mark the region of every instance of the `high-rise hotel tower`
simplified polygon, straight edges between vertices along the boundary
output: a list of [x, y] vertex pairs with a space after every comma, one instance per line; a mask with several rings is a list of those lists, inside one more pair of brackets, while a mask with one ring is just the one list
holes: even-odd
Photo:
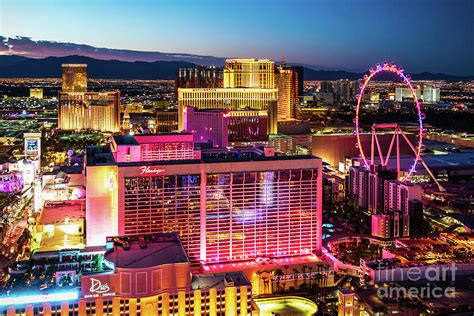
[[193, 145], [193, 134], [181, 134], [113, 136], [110, 147], [89, 147], [87, 153], [87, 205], [86, 210], [87, 232], [87, 245], [92, 246], [104, 244], [106, 236], [144, 234], [162, 232], [177, 232], [191, 261], [205, 263], [244, 261], [262, 257], [282, 257], [306, 255], [321, 251], [322, 203], [322, 160], [312, 156], [274, 156], [273, 148], [195, 149]]
[[275, 75], [274, 66], [274, 62], [266, 59], [257, 60], [255, 59], [227, 59], [224, 71], [224, 88], [252, 88], [271, 89], [275, 88], [274, 79]]
[[92, 130], [104, 132], [118, 132], [120, 129], [120, 91], [104, 92], [87, 92], [87, 65], [83, 64], [62, 64], [62, 91], [59, 92], [58, 99], [58, 127], [62, 130]]
[[296, 115], [297, 106], [298, 98], [298, 87], [299, 83], [298, 72], [298, 68], [296, 67], [286, 66], [283, 64], [276, 68], [275, 81], [275, 86], [278, 90], [278, 103], [277, 112], [278, 121], [285, 121], [295, 119]]
[[[247, 125], [253, 123], [258, 127], [260, 121], [255, 116], [255, 111], [266, 111], [266, 129], [265, 134], [277, 134], [277, 109], [278, 91], [275, 87], [275, 62], [265, 59], [228, 59], [225, 66], [223, 88], [218, 88], [188, 89], [182, 88], [178, 89], [178, 104], [179, 108], [178, 121], [178, 130], [184, 130], [184, 112], [186, 107], [190, 106], [200, 109], [225, 109], [230, 110], [228, 115], [229, 119], [235, 118]], [[233, 124], [229, 124], [229, 135], [236, 134], [231, 131]], [[239, 126], [234, 127], [239, 129]]]

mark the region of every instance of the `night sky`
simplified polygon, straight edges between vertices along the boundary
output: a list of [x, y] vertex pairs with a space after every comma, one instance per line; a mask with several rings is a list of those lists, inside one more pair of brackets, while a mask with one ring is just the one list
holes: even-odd
[[280, 60], [283, 54], [287, 61], [358, 71], [364, 70], [378, 62], [386, 60], [395, 62], [414, 73], [425, 71], [474, 76], [474, 0], [289, 0], [285, 1], [209, 0], [128, 1], [114, 0], [70, 0], [64, 1], [42, 0], [0, 0], [0, 36], [27, 36], [37, 40], [50, 40], [86, 44], [98, 47], [211, 55], [223, 57], [253, 57]]

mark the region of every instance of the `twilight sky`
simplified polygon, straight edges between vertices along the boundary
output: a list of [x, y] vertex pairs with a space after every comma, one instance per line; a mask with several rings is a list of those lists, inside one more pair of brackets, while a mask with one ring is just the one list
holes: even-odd
[[0, 0], [0, 36], [27, 36], [37, 40], [48, 40], [77, 43], [109, 48], [211, 55], [222, 57], [254, 57], [280, 60], [283, 53], [286, 61], [363, 71], [376, 63], [386, 60], [399, 64], [412, 73], [426, 71], [465, 75], [474, 75], [474, 0], [252, 0], [36, 0]]

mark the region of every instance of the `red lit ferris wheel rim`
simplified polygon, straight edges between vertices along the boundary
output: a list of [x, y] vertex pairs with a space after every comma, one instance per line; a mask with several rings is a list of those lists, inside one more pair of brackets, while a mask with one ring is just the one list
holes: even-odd
[[409, 169], [407, 174], [399, 180], [405, 181], [408, 180], [415, 171], [416, 166], [420, 158], [422, 147], [422, 141], [423, 131], [421, 105], [416, 95], [415, 89], [411, 83], [411, 79], [409, 75], [405, 75], [403, 69], [394, 64], [384, 63], [383, 65], [377, 64], [376, 67], [369, 70], [369, 74], [364, 76], [364, 79], [360, 86], [360, 92], [357, 96], [356, 114], [354, 122], [355, 124], [355, 135], [357, 139], [357, 145], [359, 149], [361, 157], [365, 166], [369, 169], [369, 164], [361, 144], [359, 122], [360, 107], [363, 99], [365, 89], [374, 76], [382, 72], [386, 72], [395, 74], [402, 79], [405, 84], [407, 85], [411, 92], [414, 100], [419, 127], [417, 136], [418, 136], [417, 146], [415, 148], [415, 156], [413, 165]]

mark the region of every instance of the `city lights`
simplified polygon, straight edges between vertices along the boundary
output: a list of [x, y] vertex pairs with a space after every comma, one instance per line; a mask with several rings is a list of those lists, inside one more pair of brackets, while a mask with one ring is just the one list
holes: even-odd
[[[436, 5], [411, 0], [383, 1], [300, 1], [280, 0], [269, 3], [230, 1], [152, 1], [141, 3], [119, 0], [109, 2], [51, 1], [2, 0], [0, 43], [0, 315], [43, 316], [65, 315], [228, 316], [322, 315], [355, 316], [410, 315], [471, 315], [474, 311], [474, 85], [472, 0], [436, 1]], [[380, 61], [391, 57], [396, 63]]]

